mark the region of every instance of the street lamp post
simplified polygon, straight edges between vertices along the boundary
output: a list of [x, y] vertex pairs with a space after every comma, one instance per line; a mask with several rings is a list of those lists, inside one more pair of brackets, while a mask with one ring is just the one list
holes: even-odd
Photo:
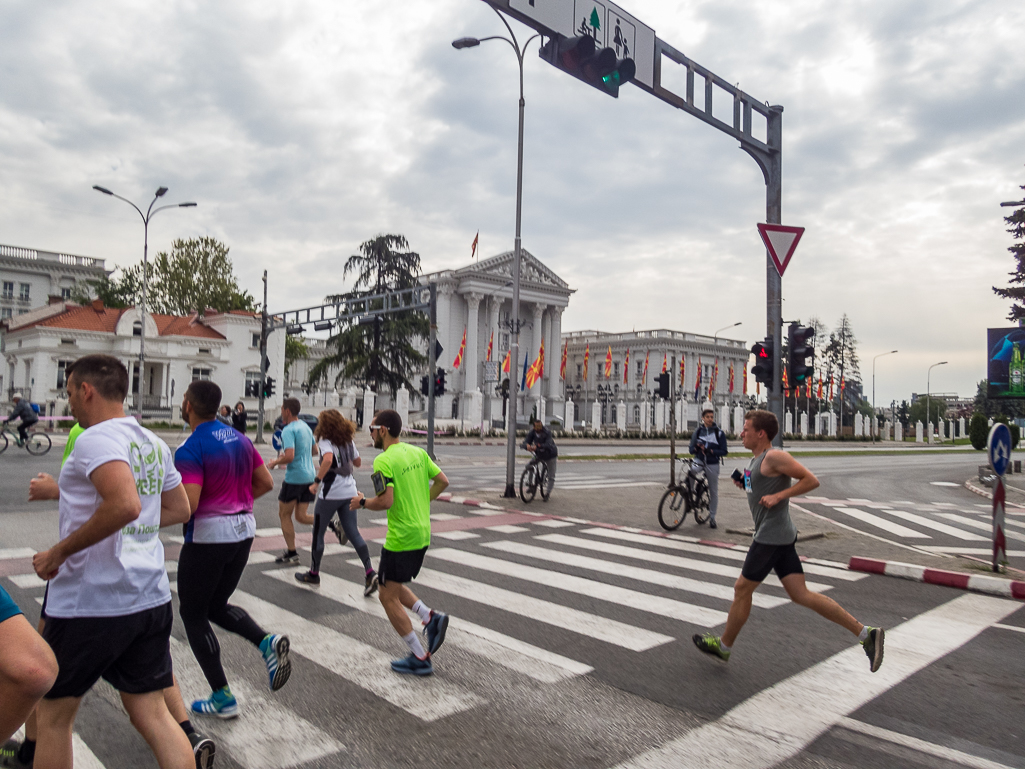
[[511, 355], [510, 390], [506, 421], [507, 437], [507, 452], [506, 485], [504, 497], [515, 498], [515, 461], [516, 439], [517, 387], [515, 372], [519, 350], [519, 306], [521, 262], [521, 230], [524, 121], [523, 61], [527, 45], [540, 35], [536, 34], [528, 38], [521, 47], [516, 37], [503, 15], [495, 10], [511, 37], [493, 36], [482, 38], [463, 37], [452, 42], [453, 48], [460, 49], [479, 46], [481, 42], [492, 40], [502, 40], [510, 44], [516, 55], [519, 71], [518, 128], [516, 204], [514, 250], [513, 286], [510, 351]]
[[114, 193], [108, 189], [94, 184], [93, 189], [128, 203], [138, 212], [144, 223], [144, 247], [142, 289], [140, 308], [140, 318], [141, 324], [140, 335], [139, 370], [138, 389], [136, 395], [136, 412], [141, 419], [142, 411], [142, 404], [143, 384], [145, 377], [146, 301], [148, 281], [148, 223], [157, 212], [170, 208], [184, 208], [197, 206], [196, 202], [187, 202], [162, 206], [154, 209], [154, 205], [169, 189], [162, 186], [157, 189], [153, 200], [144, 215], [138, 206], [131, 201]]
[[[927, 412], [926, 429], [929, 429], [929, 424], [931, 420], [930, 404], [930, 396], [931, 390], [930, 383], [931, 371], [934, 367], [947, 364], [947, 361], [943, 361], [932, 365], [928, 368], [927, 375]], [[929, 443], [932, 443], [932, 432], [930, 429], [929, 436]]]
[[[874, 356], [872, 362], [872, 400], [873, 416], [876, 417], [875, 398], [875, 362], [877, 358], [897, 353], [897, 349], [892, 351], [886, 352]], [[872, 442], [875, 443], [875, 430], [872, 430]]]

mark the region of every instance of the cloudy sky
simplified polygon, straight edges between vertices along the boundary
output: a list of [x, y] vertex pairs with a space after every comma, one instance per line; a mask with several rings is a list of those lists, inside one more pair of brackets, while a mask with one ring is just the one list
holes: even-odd
[[[476, 231], [485, 257], [513, 247], [517, 73], [512, 49], [498, 41], [456, 52], [450, 40], [505, 32], [494, 12], [481, 0], [168, 2], [164, 3], [0, 0], [0, 243], [103, 257], [111, 267], [141, 258], [142, 224], [129, 206], [90, 190], [100, 184], [145, 205], [157, 186], [168, 186], [168, 202], [197, 201], [198, 209], [162, 211], [151, 227], [151, 248], [165, 250], [176, 237], [211, 235], [228, 243], [242, 285], [258, 296], [262, 269], [271, 271], [271, 309], [289, 309], [343, 289], [342, 260], [377, 233], [402, 233], [432, 271], [466, 264]], [[927, 366], [949, 360], [932, 374], [932, 390], [972, 394], [984, 373], [985, 328], [1006, 324], [1007, 305], [990, 291], [1013, 267], [1000, 201], [1021, 200], [1025, 174], [1025, 3], [1015, 0], [637, 0], [624, 6], [668, 43], [757, 98], [784, 107], [783, 221], [808, 228], [784, 279], [785, 319], [818, 317], [830, 328], [846, 312], [857, 336], [867, 390], [873, 354], [899, 349], [876, 365], [879, 405], [925, 390]], [[535, 40], [525, 58], [526, 121], [523, 244], [577, 289], [562, 323], [565, 330], [666, 327], [704, 333], [741, 320], [736, 336], [751, 342], [765, 335], [765, 257], [754, 225], [765, 218], [762, 174], [736, 141], [630, 85], [612, 100], [537, 59]], [[530, 30], [513, 22], [522, 43]]]

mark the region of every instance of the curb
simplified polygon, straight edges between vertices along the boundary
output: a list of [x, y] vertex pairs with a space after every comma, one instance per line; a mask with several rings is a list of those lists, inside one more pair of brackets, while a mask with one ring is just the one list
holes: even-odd
[[872, 559], [854, 556], [850, 560], [847, 568], [851, 570], [883, 575], [943, 586], [952, 587], [997, 596], [1025, 600], [1025, 581], [1006, 580], [995, 577], [968, 574], [897, 562]]
[[[990, 500], [993, 498], [992, 492], [987, 491], [973, 484], [970, 479], [964, 482], [964, 487], [971, 492]], [[1019, 509], [1025, 509], [1025, 506], [1020, 505], [1010, 502], [1005, 502], [1005, 507], [1013, 507]]]

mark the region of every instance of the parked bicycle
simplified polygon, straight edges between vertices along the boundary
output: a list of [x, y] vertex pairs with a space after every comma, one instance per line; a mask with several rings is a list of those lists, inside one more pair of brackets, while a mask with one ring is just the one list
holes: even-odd
[[[658, 519], [661, 526], [667, 530], [675, 530], [680, 526], [689, 513], [693, 514], [696, 523], [703, 524], [708, 520], [710, 514], [708, 481], [703, 467], [693, 460], [673, 457], [681, 462], [681, 471], [676, 477], [680, 480], [675, 484], [669, 486], [659, 502]], [[684, 466], [686, 466], [686, 473], [682, 472]]]
[[[24, 447], [30, 454], [38, 456], [46, 454], [50, 449], [52, 444], [49, 436], [44, 433], [30, 431]], [[0, 454], [4, 453], [10, 442], [19, 445], [20, 437], [16, 431], [6, 426], [0, 433]]]
[[540, 489], [542, 500], [548, 501], [550, 492], [548, 485], [548, 472], [546, 462], [535, 457], [527, 465], [520, 477], [520, 497], [524, 503], [531, 503]]

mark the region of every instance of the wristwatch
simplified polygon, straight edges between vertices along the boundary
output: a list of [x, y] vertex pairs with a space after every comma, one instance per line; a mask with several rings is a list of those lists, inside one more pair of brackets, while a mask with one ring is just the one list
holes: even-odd
[[361, 508], [365, 508], [366, 506], [366, 497], [362, 497], [360, 501], [359, 506]]

